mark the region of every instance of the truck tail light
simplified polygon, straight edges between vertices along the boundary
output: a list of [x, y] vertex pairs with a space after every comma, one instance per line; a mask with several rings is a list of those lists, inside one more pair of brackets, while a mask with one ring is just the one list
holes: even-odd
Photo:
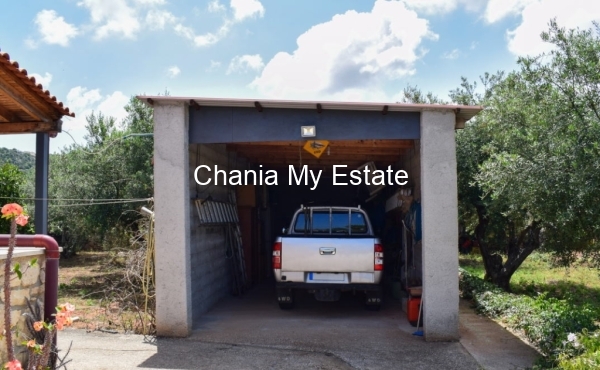
[[282, 257], [281, 252], [282, 248], [282, 244], [281, 242], [277, 242], [273, 244], [272, 261], [273, 269], [281, 269], [281, 259]]
[[383, 248], [381, 244], [374, 244], [374, 271], [383, 271], [383, 258], [384, 254], [383, 252]]

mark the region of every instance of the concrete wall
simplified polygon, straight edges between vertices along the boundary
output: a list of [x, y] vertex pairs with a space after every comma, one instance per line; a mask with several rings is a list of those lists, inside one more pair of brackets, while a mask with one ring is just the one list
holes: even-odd
[[[44, 298], [45, 266], [45, 257], [43, 249], [35, 248], [16, 248], [13, 257], [13, 265], [19, 263], [22, 267], [23, 274], [22, 279], [18, 279], [15, 274], [11, 278], [11, 322], [15, 329], [14, 333], [20, 333], [17, 335], [13, 334], [15, 353], [17, 357], [22, 363], [26, 363], [27, 357], [27, 352], [19, 353], [25, 348], [19, 344], [25, 340], [31, 339], [22, 314], [30, 311], [29, 310], [26, 303], [27, 298], [34, 304], [38, 299], [42, 304]], [[7, 355], [6, 342], [4, 338], [0, 341], [0, 365], [7, 362]], [[4, 314], [4, 300], [3, 302], [4, 292], [0, 296], [0, 328], [5, 329]], [[6, 253], [0, 253], [0, 284], [4, 283], [4, 266]], [[37, 266], [31, 267], [26, 267], [33, 258], [38, 258]], [[5, 252], [8, 248], [2, 248]], [[43, 305], [41, 309], [43, 316]]]
[[[219, 300], [229, 294], [231, 290], [231, 279], [230, 260], [225, 258], [226, 248], [225, 229], [221, 227], [200, 226], [195, 204], [192, 199], [190, 210], [191, 230], [191, 243], [190, 247], [192, 268], [191, 273], [192, 305], [193, 319], [196, 320]], [[237, 159], [234, 153], [228, 153], [224, 144], [189, 144], [189, 169], [190, 173], [189, 190], [192, 198], [205, 199], [210, 196], [213, 200], [224, 201], [229, 201], [228, 195], [231, 188], [221, 184], [198, 185], [194, 178], [194, 171], [198, 165], [207, 165], [212, 169], [216, 164], [219, 170], [242, 169], [246, 163]], [[198, 177], [201, 182], [206, 182], [208, 177], [213, 178], [208, 171], [201, 170]]]
[[190, 210], [188, 140], [188, 113], [187, 104], [162, 102], [154, 105], [154, 195], [155, 205], [156, 283], [156, 317], [157, 333], [161, 336], [186, 337], [191, 333], [192, 325], [191, 276], [190, 241]]
[[455, 117], [454, 112], [423, 111], [421, 119], [421, 187], [422, 209], [422, 232], [424, 327], [425, 339], [429, 341], [440, 341], [455, 340], [459, 339], [458, 312], [459, 297], [458, 282], [458, 240], [457, 183], [455, 141]]
[[[155, 177], [157, 313], [157, 329], [160, 336], [189, 336], [194, 320], [230, 291], [229, 269], [225, 254], [224, 232], [219, 228], [199, 227], [193, 199], [211, 196], [217, 200], [226, 200], [227, 190], [224, 186], [207, 185], [197, 189], [193, 176], [193, 170], [198, 164], [219, 165], [220, 169], [241, 168], [246, 166], [227, 153], [223, 145], [189, 146], [188, 104], [161, 102], [154, 106], [155, 132]], [[454, 132], [455, 116], [451, 110], [446, 112], [425, 111], [421, 114], [419, 146], [407, 158], [406, 168], [417, 199], [421, 198], [423, 214], [423, 276], [424, 324], [425, 338], [430, 341], [458, 339], [458, 253], [456, 161]], [[419, 172], [420, 181], [413, 177]]]

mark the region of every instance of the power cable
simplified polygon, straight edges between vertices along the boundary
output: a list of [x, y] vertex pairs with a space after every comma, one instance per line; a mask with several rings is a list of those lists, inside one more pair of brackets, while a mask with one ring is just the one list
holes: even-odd
[[70, 136], [74, 143], [78, 146], [80, 150], [87, 154], [95, 155], [103, 153], [103, 152], [109, 148], [114, 144], [130, 137], [142, 137], [153, 136], [153, 133], [134, 133], [125, 135], [119, 138], [109, 142], [105, 147], [98, 151], [92, 152], [85, 150], [81, 144], [77, 143], [77, 142], [74, 138], [67, 130], [65, 130], [61, 131], [65, 133], [69, 136]]
[[94, 198], [90, 199], [84, 198], [27, 198], [23, 197], [19, 198], [11, 197], [0, 197], [0, 199], [4, 199], [27, 200], [31, 200], [54, 201], [121, 201], [125, 200], [130, 201], [138, 200], [140, 201], [149, 199], [153, 198], [126, 198], [122, 199], [112, 198]]

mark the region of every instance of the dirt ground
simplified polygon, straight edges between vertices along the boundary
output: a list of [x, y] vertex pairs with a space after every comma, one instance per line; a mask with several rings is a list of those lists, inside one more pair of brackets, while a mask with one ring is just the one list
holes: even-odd
[[123, 257], [113, 252], [81, 252], [67, 259], [61, 257], [59, 271], [59, 303], [69, 302], [75, 306], [78, 319], [74, 323], [74, 328], [112, 332], [136, 332], [136, 326], [139, 326], [138, 314], [133, 310], [125, 308], [115, 297], [114, 284], [123, 279], [124, 264]]

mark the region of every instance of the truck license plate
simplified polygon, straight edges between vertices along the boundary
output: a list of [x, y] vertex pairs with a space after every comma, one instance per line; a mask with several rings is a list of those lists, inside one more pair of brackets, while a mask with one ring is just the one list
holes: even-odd
[[308, 281], [317, 281], [321, 282], [326, 281], [330, 282], [335, 281], [344, 281], [345, 279], [345, 274], [341, 273], [336, 274], [334, 273], [316, 273], [310, 272], [308, 275]]

